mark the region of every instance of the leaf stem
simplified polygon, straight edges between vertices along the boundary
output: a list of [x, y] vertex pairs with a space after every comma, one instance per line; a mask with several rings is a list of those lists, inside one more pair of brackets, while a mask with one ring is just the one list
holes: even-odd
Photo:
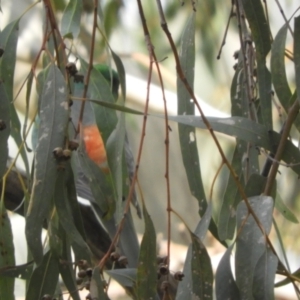
[[273, 161], [272, 167], [268, 177], [264, 192], [265, 195], [270, 195], [272, 190], [272, 187], [274, 183], [277, 173], [279, 167], [279, 163], [282, 157], [285, 147], [287, 140], [289, 136], [292, 125], [298, 114], [299, 110], [299, 102], [297, 98], [294, 103], [290, 109], [288, 113], [287, 119], [284, 126], [279, 144], [275, 155]]

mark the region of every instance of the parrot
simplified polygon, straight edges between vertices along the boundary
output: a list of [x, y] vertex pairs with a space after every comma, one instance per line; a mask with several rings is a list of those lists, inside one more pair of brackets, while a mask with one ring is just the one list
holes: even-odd
[[[101, 128], [99, 129], [95, 115], [93, 104], [86, 100], [79, 135], [84, 147], [86, 154], [89, 158], [101, 171], [105, 175], [100, 179], [103, 181], [109, 173], [108, 156], [106, 150], [105, 143], [108, 138], [108, 133], [104, 137], [105, 132], [102, 133]], [[76, 188], [78, 196], [84, 199], [88, 200], [96, 216], [103, 225], [112, 239], [115, 235], [117, 227], [117, 221], [114, 216], [108, 220], [104, 217], [104, 212], [95, 200], [93, 191], [89, 183], [89, 179], [79, 165], [76, 177]], [[137, 263], [139, 248], [138, 242], [134, 228], [130, 209], [124, 218], [126, 218], [122, 232], [117, 246], [119, 247], [122, 254], [128, 258], [128, 267], [136, 267]], [[109, 86], [109, 90], [114, 101], [117, 101], [119, 87], [120, 83], [118, 73], [107, 65], [103, 64], [96, 64], [93, 68], [94, 75], [101, 76]], [[133, 177], [135, 165], [133, 155], [129, 145], [128, 137], [125, 130], [123, 157], [128, 177], [130, 182]], [[71, 117], [73, 124], [73, 128], [77, 128], [81, 106], [81, 101], [74, 101], [71, 107]], [[74, 75], [74, 95], [81, 97], [84, 89], [82, 77], [78, 82]], [[141, 211], [137, 199], [135, 191], [131, 200], [136, 209], [138, 215], [141, 219]], [[117, 120], [116, 113], [112, 110], [108, 110], [112, 114], [111, 121], [116, 124]], [[111, 127], [116, 125], [107, 124]], [[122, 195], [125, 199], [127, 195]]]

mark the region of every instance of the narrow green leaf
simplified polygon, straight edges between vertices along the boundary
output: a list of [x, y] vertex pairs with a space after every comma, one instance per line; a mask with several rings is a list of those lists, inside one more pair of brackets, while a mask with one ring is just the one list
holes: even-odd
[[[198, 201], [199, 205], [199, 214], [202, 216], [206, 210], [207, 204], [200, 171], [200, 163], [199, 159], [195, 131], [195, 127], [179, 123], [178, 127], [180, 144], [182, 157], [191, 193]], [[180, 62], [188, 83], [193, 89], [194, 81], [195, 49], [195, 15], [193, 12], [188, 20], [182, 35], [180, 54]], [[184, 84], [178, 76], [177, 81], [178, 115], [193, 115], [195, 112], [194, 103], [190, 100], [191, 98]]]
[[80, 0], [71, 0], [66, 7], [63, 14], [61, 26], [61, 34], [64, 36], [71, 36], [71, 38], [77, 38], [79, 34], [80, 30], [80, 22], [82, 10], [82, 1]]
[[269, 129], [273, 129], [272, 112], [272, 104], [271, 83], [272, 85], [271, 79], [271, 75], [265, 64], [267, 63], [265, 61], [261, 62], [258, 61], [257, 70], [257, 75], [259, 87], [259, 93], [261, 110], [260, 110], [262, 117], [264, 125]]
[[30, 278], [33, 266], [33, 261], [30, 262], [22, 265], [21, 265], [5, 267], [4, 268], [0, 268], [0, 274], [1, 276], [5, 276], [12, 277], [20, 279], [29, 280]]
[[[106, 146], [107, 153], [108, 163], [111, 173], [116, 191], [117, 196], [116, 201], [116, 208], [115, 217], [117, 224], [118, 224], [123, 216], [123, 197], [128, 195], [126, 195], [123, 190], [123, 172], [127, 170], [123, 170], [124, 164], [124, 151], [125, 129], [125, 116], [122, 112], [119, 116], [119, 118], [116, 129], [112, 132], [107, 141]], [[127, 178], [127, 184], [131, 181]]]
[[0, 63], [0, 76], [1, 80], [4, 84], [10, 103], [13, 101], [14, 79], [14, 75], [16, 59], [16, 52], [18, 39], [19, 29], [19, 23], [20, 19], [17, 19], [6, 26], [3, 30], [0, 35], [0, 45], [4, 50]]
[[92, 102], [95, 104], [99, 105], [115, 110], [128, 113], [139, 115], [144, 115], [144, 113], [140, 111], [129, 108], [122, 105], [117, 104], [115, 103], [111, 103], [104, 101], [103, 101], [96, 99], [87, 99], [87, 100]]
[[125, 101], [126, 98], [126, 80], [125, 69], [123, 64], [119, 56], [112, 50], [111, 51], [112, 57], [116, 66], [120, 83], [121, 88], [122, 96]]
[[[275, 145], [279, 143], [280, 138], [280, 134], [274, 131], [269, 131], [266, 127], [262, 125], [247, 119], [238, 117], [224, 118], [209, 117], [207, 118], [211, 125], [212, 129], [218, 132], [226, 134], [230, 136], [237, 137], [254, 145], [265, 148], [266, 150], [273, 151]], [[286, 163], [291, 164], [291, 167], [299, 176], [300, 172], [300, 165], [297, 163], [300, 159], [300, 154], [298, 148], [294, 146], [292, 142], [288, 140], [286, 144], [286, 147], [282, 158]], [[169, 120], [193, 126], [200, 128], [207, 129], [201, 118], [196, 116], [169, 116]], [[156, 115], [158, 117], [164, 117]]]
[[237, 286], [234, 278], [233, 275], [230, 262], [231, 253], [233, 248], [233, 244], [232, 246], [228, 247], [219, 264], [216, 273], [216, 299], [218, 300], [229, 299], [239, 300], [240, 299], [238, 287]]
[[[17, 19], [6, 26], [0, 35], [0, 45], [4, 50], [3, 56], [0, 61], [0, 81], [2, 81], [5, 88], [8, 100], [10, 103], [10, 120], [11, 124], [10, 128], [11, 132], [10, 133], [19, 148], [21, 146], [22, 140], [20, 132], [21, 132], [21, 125], [13, 102], [14, 80], [14, 75], [16, 60], [16, 52], [18, 39], [19, 27], [19, 23], [20, 19]], [[27, 174], [29, 173], [29, 165], [26, 153], [24, 147], [21, 151], [21, 156], [23, 160]]]
[[[245, 118], [239, 117], [222, 118], [214, 117], [207, 117], [213, 130], [226, 134], [230, 136], [239, 138], [247, 142], [254, 144], [259, 145], [265, 148], [270, 148], [270, 135], [266, 127], [250, 120]], [[184, 124], [201, 128], [206, 129], [205, 125], [201, 118], [201, 117], [189, 115], [183, 116], [169, 116], [170, 120]], [[275, 137], [277, 135], [274, 133]]]
[[110, 175], [106, 175], [88, 156], [82, 146], [80, 146], [76, 153], [77, 157], [78, 168], [83, 172], [86, 179], [94, 197], [95, 203], [98, 205], [102, 212], [101, 218], [110, 219], [115, 211], [115, 197]]
[[[289, 273], [291, 273], [291, 270], [288, 258], [287, 259], [287, 254], [284, 246], [282, 238], [282, 234], [280, 232], [276, 221], [273, 216], [273, 224], [276, 234], [277, 240], [278, 238], [278, 242], [282, 257], [283, 257], [283, 262], [284, 262]], [[282, 267], [282, 263], [280, 260], [278, 264], [277, 270], [283, 269]], [[276, 286], [275, 284], [274, 286]]]
[[250, 1], [246, 0], [243, 0], [243, 7], [245, 11], [247, 20], [248, 20], [251, 30], [251, 34], [252, 34], [256, 49], [256, 56], [265, 58], [269, 51], [271, 47], [270, 32], [269, 25], [266, 18], [262, 4], [260, 0], [254, 0]]
[[264, 253], [260, 258], [255, 268], [254, 276], [253, 281], [253, 293], [254, 299], [269, 300], [274, 299], [274, 285], [276, 270], [277, 270], [278, 260], [277, 256], [275, 255], [269, 247], [267, 247]]
[[205, 212], [201, 219], [197, 225], [195, 230], [194, 233], [201, 241], [204, 240], [212, 218], [212, 202], [209, 202], [209, 203]]
[[[295, 78], [296, 84], [297, 94], [300, 95], [300, 16], [294, 18], [294, 54], [295, 72]], [[300, 97], [298, 95], [298, 101], [300, 101]]]
[[[11, 135], [18, 147], [20, 147], [23, 141], [22, 142], [21, 131], [21, 124], [15, 107], [13, 103], [10, 103], [10, 109], [11, 131]], [[29, 164], [27, 155], [24, 147], [22, 147], [22, 149], [20, 151], [22, 159], [24, 163], [25, 169], [27, 174], [29, 174]]]
[[[292, 282], [291, 281], [290, 278], [286, 278], [286, 279], [280, 281], [275, 284], [274, 287], [280, 287], [288, 284]], [[293, 271], [292, 275], [300, 280], [300, 268], [299, 268], [294, 272]]]
[[90, 290], [91, 298], [94, 300], [104, 300], [109, 299], [107, 295], [104, 291], [104, 285], [101, 279], [101, 276], [100, 271], [98, 267], [95, 267], [93, 270], [92, 278], [90, 284]]
[[35, 261], [39, 264], [42, 259], [43, 248], [41, 238], [42, 227], [45, 220], [49, 215], [52, 206], [51, 201], [54, 193], [54, 189], [56, 181], [58, 165], [58, 161], [53, 154], [53, 150], [58, 147], [63, 148], [67, 126], [69, 118], [68, 109], [68, 91], [65, 83], [64, 78], [58, 68], [53, 64], [50, 69], [43, 88], [40, 107], [40, 121], [38, 137], [38, 143], [35, 158], [35, 167], [32, 193], [26, 219], [26, 236], [28, 245]]
[[43, 296], [47, 294], [55, 297], [55, 292], [58, 281], [59, 274], [58, 261], [56, 257], [52, 254], [49, 250], [44, 256], [40, 265], [34, 269], [29, 284], [26, 296], [26, 300], [38, 299], [42, 299]]
[[62, 225], [60, 224], [58, 215], [56, 209], [52, 215], [50, 221], [49, 219], [47, 231], [49, 239], [49, 247], [51, 250], [52, 254], [59, 258], [62, 256], [63, 246], [64, 234], [64, 230]]
[[[238, 204], [241, 200], [237, 185], [233, 177], [226, 171], [228, 174], [226, 187], [219, 212], [218, 225], [218, 232], [220, 240], [232, 239], [235, 231], [236, 223], [236, 209]], [[244, 117], [249, 108], [245, 83], [245, 78], [242, 59], [239, 54], [237, 69], [233, 78], [230, 91], [231, 97], [231, 112], [232, 116]], [[248, 172], [245, 172], [247, 165], [251, 160], [242, 159], [249, 155], [249, 151], [247, 151], [247, 143], [240, 138], [236, 138], [236, 145], [233, 154], [231, 164], [237, 175], [242, 186], [249, 176]]]
[[[219, 216], [218, 230], [220, 239], [223, 240], [228, 239], [232, 239], [236, 228], [236, 212], [237, 206], [241, 201], [239, 192], [237, 186], [233, 177], [229, 176], [228, 182]], [[266, 180], [266, 178], [255, 173], [253, 173], [249, 178], [247, 183], [245, 187], [245, 192], [248, 198], [262, 193]], [[242, 159], [244, 154], [242, 144], [238, 144], [237, 143], [234, 153], [231, 165], [238, 174], [240, 182], [243, 186], [243, 180]], [[238, 141], [241, 143], [239, 138]]]
[[201, 298], [205, 292], [209, 300], [213, 298], [211, 294], [213, 278], [212, 270], [209, 256], [204, 246], [200, 240], [203, 240], [207, 232], [208, 227], [210, 223], [212, 211], [212, 206], [210, 202], [205, 213], [198, 224], [195, 230], [195, 234], [191, 233], [192, 243], [189, 247], [187, 253], [183, 270], [184, 277], [182, 281], [179, 283], [176, 296], [176, 300], [187, 299], [191, 299], [197, 296]]
[[[238, 206], [237, 213], [237, 229], [239, 232], [236, 241], [235, 268], [236, 282], [239, 288], [240, 294], [242, 299], [253, 299], [253, 292], [252, 287], [255, 269], [259, 260], [267, 248], [265, 237], [251, 215], [248, 215], [248, 210], [243, 200]], [[269, 234], [272, 224], [273, 200], [271, 197], [265, 196], [255, 196], [248, 199], [251, 206], [264, 229], [266, 234]], [[267, 267], [262, 265], [262, 268]], [[247, 220], [245, 221], [246, 216]]]
[[[23, 139], [26, 140], [27, 122], [28, 122], [29, 112], [30, 99], [32, 86], [34, 75], [32, 70], [31, 70], [27, 77], [26, 94], [26, 101], [25, 114], [25, 118], [23, 128]], [[30, 152], [32, 151], [30, 150], [26, 143], [26, 147]], [[27, 174], [27, 177], [30, 178], [29, 174]]]
[[128, 268], [124, 269], [106, 270], [105, 271], [106, 273], [115, 280], [122, 286], [127, 287], [133, 287], [136, 285], [137, 269], [133, 268]]
[[138, 260], [140, 248], [139, 249], [139, 244], [135, 227], [133, 221], [131, 210], [130, 210], [124, 215], [125, 219], [123, 228], [120, 235], [120, 247], [127, 258], [128, 260], [128, 267], [131, 268], [136, 268], [138, 265]]
[[258, 87], [261, 107], [261, 111], [264, 123], [264, 124], [268, 129], [272, 129], [272, 125], [271, 88], [271, 77], [269, 72], [266, 66], [266, 56], [271, 48], [271, 37], [269, 25], [265, 15], [264, 10], [262, 4], [260, 0], [254, 0], [250, 1], [246, 0], [243, 0], [243, 7], [245, 11], [246, 17], [249, 23], [251, 30], [251, 34], [253, 38], [255, 44], [256, 52], [257, 67]]
[[[4, 205], [4, 201], [1, 201], [0, 206], [0, 269], [6, 267], [15, 265], [15, 256], [12, 231], [11, 226], [10, 220]], [[0, 276], [0, 299], [14, 300], [14, 277]]]
[[289, 106], [289, 101], [292, 95], [287, 79], [285, 67], [285, 47], [288, 25], [284, 24], [277, 34], [272, 45], [271, 58], [271, 63], [270, 61], [271, 67], [272, 79], [275, 91], [279, 100], [283, 106], [287, 113]]
[[59, 221], [64, 229], [67, 233], [70, 240], [75, 253], [75, 257], [76, 261], [82, 260], [86, 260], [90, 263], [90, 252], [88, 247], [83, 238], [77, 230], [75, 223], [77, 221], [73, 219], [66, 192], [65, 179], [65, 170], [59, 170], [56, 182], [54, 197], [55, 206], [59, 217]]
[[64, 232], [63, 233], [64, 236], [63, 241], [63, 247], [61, 259], [58, 265], [60, 274], [64, 283], [70, 294], [73, 300], [80, 300], [80, 297], [78, 291], [78, 287], [76, 281], [75, 274], [74, 265], [70, 263], [73, 259], [72, 259], [70, 242], [68, 238], [68, 233]]
[[[226, 189], [223, 197], [218, 220], [218, 233], [220, 240], [232, 239], [235, 231], [236, 223], [236, 208], [240, 200], [240, 195], [235, 181], [233, 177], [228, 174], [228, 179]], [[234, 151], [232, 160], [231, 165], [238, 175], [239, 181], [243, 184], [242, 158], [244, 154], [244, 143], [238, 140]]]
[[237, 69], [232, 80], [230, 92], [231, 104], [231, 115], [234, 116], [244, 116], [245, 112], [247, 112], [249, 106], [245, 107], [245, 103], [247, 105], [246, 101], [245, 93], [246, 95], [245, 87], [244, 72], [239, 58]]
[[157, 281], [157, 270], [156, 247], [156, 235], [154, 226], [150, 216], [147, 211], [145, 206], [143, 203], [143, 213], [145, 224], [145, 230], [141, 244], [137, 273], [137, 291], [138, 299], [145, 300], [149, 299], [153, 299], [156, 295]]
[[1, 179], [7, 168], [8, 150], [8, 138], [10, 134], [10, 119], [9, 110], [10, 104], [4, 86], [2, 82], [0, 82], [0, 100], [1, 98], [0, 105], [0, 177]]
[[192, 258], [191, 262], [192, 282], [192, 295], [199, 297], [199, 299], [213, 299], [213, 273], [210, 258], [204, 245], [199, 238], [195, 235], [191, 233], [192, 241], [192, 249], [191, 254]]
[[104, 16], [102, 8], [101, 4], [102, 6], [102, 4], [101, 0], [98, 0], [98, 5], [97, 7], [98, 11], [97, 11], [99, 19], [100, 19], [100, 23], [101, 29], [102, 30], [106, 29], [104, 27]]
[[258, 174], [252, 174], [247, 183], [245, 188], [245, 192], [248, 198], [249, 197], [253, 197], [257, 195], [259, 195], [263, 193], [267, 178]]
[[284, 202], [280, 195], [280, 194], [277, 190], [275, 201], [275, 208], [288, 220], [293, 223], [298, 224], [299, 222], [296, 216], [295, 215], [288, 207]]
[[70, 164], [69, 163], [67, 167], [66, 182], [66, 186], [68, 199], [73, 219], [76, 220], [75, 225], [78, 231], [85, 241], [86, 241], [85, 229], [84, 228], [82, 217], [80, 209], [78, 202], [75, 183], [73, 171]]

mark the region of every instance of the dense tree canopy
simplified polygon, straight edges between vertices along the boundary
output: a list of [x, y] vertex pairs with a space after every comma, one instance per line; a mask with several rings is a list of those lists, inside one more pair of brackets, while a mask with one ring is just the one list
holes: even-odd
[[[129, 1], [91, 1], [70, 0], [18, 1], [1, 1], [0, 64], [0, 173], [1, 177], [0, 230], [0, 299], [15, 299], [17, 277], [27, 284], [23, 296], [27, 299], [61, 299], [65, 296], [78, 300], [83, 289], [87, 299], [111, 299], [110, 277], [118, 282], [132, 299], [214, 299], [275, 299], [276, 288], [290, 284], [296, 297], [300, 297], [298, 264], [290, 266], [290, 258], [286, 250], [290, 245], [285, 233], [298, 225], [299, 199], [300, 154], [298, 145], [300, 126], [299, 118], [300, 62], [300, 16], [292, 1], [288, 7], [278, 1], [270, 9], [268, 1], [254, 0], [237, 0], [221, 4], [216, 1]], [[10, 211], [24, 216], [27, 259], [21, 264], [16, 263], [12, 226], [13, 215]], [[189, 242], [183, 269], [171, 270], [172, 258], [171, 240], [181, 240], [176, 228], [179, 221]], [[214, 244], [222, 245], [224, 251], [215, 271], [212, 266], [207, 243], [208, 235]], [[157, 239], [159, 231], [163, 231], [167, 244], [165, 256], [158, 256]], [[153, 97], [161, 109], [153, 106]], [[198, 95], [209, 100], [207, 105]], [[161, 145], [156, 152], [155, 143]]]

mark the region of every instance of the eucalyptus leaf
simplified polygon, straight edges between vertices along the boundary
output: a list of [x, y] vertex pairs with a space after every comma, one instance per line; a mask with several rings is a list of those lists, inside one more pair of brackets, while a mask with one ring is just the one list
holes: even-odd
[[[8, 24], [3, 30], [0, 34], [0, 47], [4, 49], [4, 52], [0, 61], [0, 80], [4, 87], [6, 93], [5, 97], [2, 92], [3, 99], [7, 98], [10, 103], [9, 107], [10, 109], [10, 127], [7, 123], [8, 128], [10, 128], [10, 134], [13, 138], [18, 147], [20, 147], [22, 143], [21, 132], [21, 126], [19, 118], [17, 114], [16, 109], [13, 102], [14, 98], [13, 94], [14, 90], [14, 76], [16, 60], [16, 55], [18, 39], [19, 31], [19, 25], [20, 17], [14, 21]], [[29, 174], [29, 165], [27, 156], [24, 148], [20, 149], [21, 156], [23, 160], [27, 174]]]
[[98, 165], [97, 165], [87, 156], [86, 152], [81, 145], [76, 154], [77, 158], [77, 167], [86, 179], [94, 197], [93, 200], [98, 205], [102, 212], [101, 218], [109, 219], [112, 217], [115, 210], [115, 196], [113, 187], [110, 175], [103, 172]]
[[251, 35], [253, 38], [255, 44], [256, 52], [258, 86], [262, 114], [264, 125], [269, 129], [273, 128], [272, 120], [271, 95], [271, 76], [266, 66], [266, 57], [269, 52], [271, 48], [271, 37], [269, 25], [262, 4], [260, 0], [254, 0], [250, 1], [246, 0], [242, 0], [243, 6], [247, 20], [251, 29]]
[[2, 82], [0, 82], [0, 100], [1, 98], [0, 105], [0, 128], [1, 126], [0, 135], [0, 177], [1, 179], [5, 172], [7, 167], [8, 153], [8, 140], [10, 133], [10, 117], [9, 113], [10, 105], [4, 86]]
[[269, 247], [268, 247], [260, 258], [255, 268], [254, 276], [253, 281], [253, 291], [254, 299], [261, 299], [270, 300], [274, 299], [274, 284], [275, 278], [278, 262], [278, 258]]
[[[267, 248], [266, 240], [264, 235], [251, 214], [250, 216], [246, 205], [243, 200], [238, 206], [237, 213], [237, 226], [238, 234], [236, 240], [235, 268], [236, 282], [239, 289], [241, 298], [244, 299], [254, 299], [253, 291], [252, 287], [254, 280], [255, 269], [259, 261], [265, 252]], [[248, 200], [261, 225], [264, 230], [265, 234], [269, 234], [272, 224], [273, 200], [271, 197], [265, 196], [256, 196], [248, 198]], [[265, 264], [260, 266], [262, 268], [266, 268], [267, 261], [264, 261]]]
[[[11, 223], [6, 210], [4, 206], [4, 202], [1, 200], [0, 207], [0, 269], [10, 266], [15, 266], [15, 252], [12, 233]], [[13, 300], [14, 298], [14, 277], [11, 277], [0, 275], [0, 299], [4, 299]]]
[[272, 45], [271, 60], [271, 68], [273, 85], [279, 100], [287, 112], [289, 107], [289, 103], [288, 102], [292, 95], [287, 79], [285, 67], [285, 46], [287, 34], [288, 24], [284, 24], [277, 34]]
[[69, 292], [73, 300], [80, 300], [80, 298], [75, 276], [75, 269], [72, 263], [71, 265], [70, 263], [72, 260], [71, 246], [70, 241], [68, 237], [68, 235], [63, 229], [63, 244], [62, 255], [60, 261], [58, 265], [59, 269], [59, 272], [65, 285]]
[[[294, 22], [294, 56], [295, 72], [296, 76], [295, 77], [297, 92], [298, 95], [300, 95], [300, 40], [299, 36], [300, 32], [300, 17], [298, 16], [299, 17], [295, 17]], [[300, 99], [298, 96], [298, 101], [300, 101]]]
[[[207, 204], [200, 171], [200, 164], [196, 140], [195, 127], [187, 125], [178, 122], [178, 127], [180, 144], [182, 157], [191, 193], [198, 201], [199, 205], [199, 214], [202, 216], [206, 210]], [[195, 49], [195, 14], [193, 13], [188, 19], [184, 30], [182, 34], [180, 54], [180, 63], [187, 81], [191, 88], [193, 88], [194, 82]], [[178, 115], [193, 115], [195, 112], [194, 103], [190, 101], [191, 97], [179, 75], [177, 77], [177, 88], [178, 110]]]
[[43, 254], [43, 248], [41, 238], [41, 232], [44, 221], [49, 215], [52, 205], [51, 201], [54, 193], [54, 189], [57, 175], [58, 163], [57, 159], [53, 156], [53, 150], [59, 147], [63, 148], [66, 130], [69, 120], [68, 111], [67, 88], [63, 77], [59, 69], [53, 64], [50, 69], [43, 88], [40, 107], [40, 122], [38, 134], [38, 143], [35, 156], [35, 167], [33, 184], [31, 197], [26, 219], [26, 236], [28, 245], [36, 262], [39, 263], [42, 261]]
[[156, 247], [156, 235], [154, 226], [150, 216], [144, 204], [143, 205], [143, 213], [145, 224], [145, 230], [141, 244], [137, 272], [137, 291], [138, 299], [145, 300], [149, 299], [153, 299], [156, 295], [157, 281], [157, 270]]
[[219, 264], [216, 272], [216, 276], [215, 280], [216, 284], [216, 299], [218, 300], [229, 299], [239, 300], [240, 298], [239, 291], [234, 278], [233, 275], [230, 262], [231, 254], [233, 249], [233, 245], [229, 247], [228, 248], [224, 254]]
[[56, 257], [52, 254], [49, 250], [43, 257], [40, 265], [36, 267], [33, 271], [29, 284], [26, 295], [26, 300], [38, 299], [42, 299], [43, 296], [47, 294], [50, 295], [55, 295], [56, 288], [58, 280], [59, 274], [58, 261]]
[[105, 300], [109, 299], [108, 295], [104, 292], [104, 283], [106, 283], [102, 281], [100, 272], [99, 267], [95, 267], [93, 270], [93, 272], [90, 284], [90, 290], [91, 298], [94, 300]]
[[90, 252], [88, 247], [80, 233], [78, 232], [75, 224], [76, 220], [73, 218], [70, 207], [68, 201], [65, 184], [65, 170], [59, 170], [56, 182], [54, 197], [55, 206], [56, 208], [60, 223], [64, 229], [67, 233], [73, 247], [75, 253], [75, 257], [76, 261], [82, 260], [86, 260], [87, 262], [91, 263], [90, 258]]
[[137, 269], [135, 268], [125, 268], [127, 269], [122, 269], [108, 270], [104, 271], [121, 285], [127, 287], [134, 287], [136, 283], [137, 271]]
[[3, 267], [5, 268], [0, 268], [0, 274], [1, 276], [5, 276], [17, 278], [27, 280], [31, 279], [30, 278], [33, 266], [33, 261], [32, 261], [25, 264], [13, 266]]
[[80, 22], [82, 10], [82, 1], [80, 0], [71, 0], [73, 1], [69, 1], [64, 11], [62, 19], [61, 28], [61, 32], [63, 36], [69, 35], [70, 33], [72, 38], [77, 38], [79, 34], [80, 30]]
[[209, 256], [201, 240], [203, 240], [206, 234], [211, 219], [212, 207], [210, 203], [205, 213], [198, 224], [195, 230], [195, 233], [191, 233], [192, 242], [188, 249], [183, 270], [184, 275], [183, 280], [179, 282], [176, 296], [176, 300], [185, 299], [194, 299], [191, 297], [199, 297], [201, 300], [206, 294], [207, 299], [212, 299], [212, 288], [213, 276], [211, 264]]

